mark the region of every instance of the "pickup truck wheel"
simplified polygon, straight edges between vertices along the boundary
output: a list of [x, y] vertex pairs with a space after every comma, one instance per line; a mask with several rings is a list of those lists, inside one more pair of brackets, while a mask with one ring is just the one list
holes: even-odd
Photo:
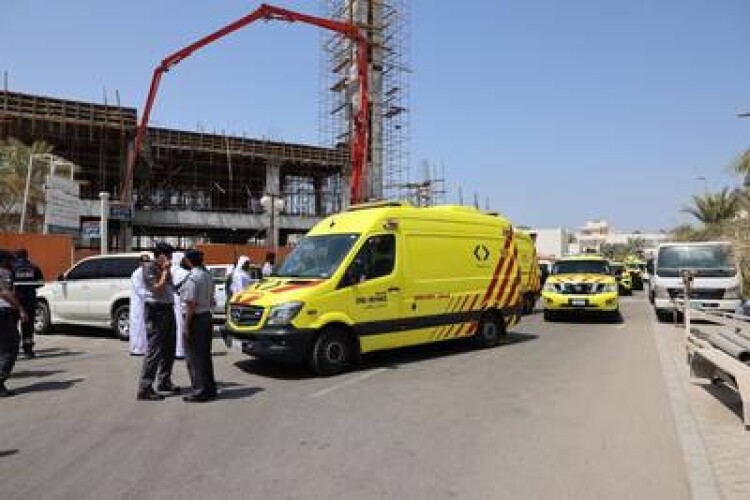
[[34, 317], [34, 330], [35, 334], [43, 334], [51, 332], [51, 323], [49, 306], [45, 300], [39, 300], [36, 305]]
[[311, 354], [310, 363], [311, 368], [318, 376], [332, 376], [340, 373], [349, 367], [352, 362], [353, 356], [353, 352], [351, 344], [346, 334], [338, 329], [325, 329], [316, 340]]
[[124, 303], [117, 306], [113, 312], [112, 321], [112, 328], [115, 335], [119, 340], [129, 340], [129, 303]]
[[477, 331], [474, 337], [474, 342], [477, 348], [488, 348], [498, 345], [500, 338], [505, 335], [504, 323], [499, 315], [491, 311], [483, 314], [478, 326]]

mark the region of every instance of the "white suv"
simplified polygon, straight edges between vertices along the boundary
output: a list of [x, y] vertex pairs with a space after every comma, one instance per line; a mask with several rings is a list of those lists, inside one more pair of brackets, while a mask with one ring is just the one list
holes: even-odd
[[88, 257], [81, 260], [54, 282], [49, 282], [37, 290], [38, 301], [34, 324], [36, 333], [43, 333], [58, 324], [69, 324], [111, 328], [117, 337], [124, 339], [129, 338], [129, 304], [131, 289], [130, 277], [139, 264], [139, 258], [142, 253], [127, 253]]

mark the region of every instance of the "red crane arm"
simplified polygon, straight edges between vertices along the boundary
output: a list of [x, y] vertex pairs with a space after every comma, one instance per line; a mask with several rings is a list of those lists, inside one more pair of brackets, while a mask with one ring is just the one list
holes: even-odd
[[368, 54], [369, 44], [365, 35], [356, 24], [317, 17], [292, 11], [266, 4], [262, 4], [258, 9], [166, 57], [154, 70], [148, 95], [140, 122], [137, 128], [133, 153], [129, 157], [121, 193], [121, 201], [131, 202], [133, 175], [135, 166], [149, 122], [151, 112], [162, 76], [174, 66], [200, 49], [258, 20], [270, 21], [275, 20], [305, 23], [342, 34], [355, 42], [357, 47], [357, 65], [359, 89], [359, 100], [354, 119], [350, 143], [352, 168], [351, 197], [352, 203], [358, 203], [363, 199], [362, 187], [367, 161], [367, 149], [369, 131], [368, 66]]

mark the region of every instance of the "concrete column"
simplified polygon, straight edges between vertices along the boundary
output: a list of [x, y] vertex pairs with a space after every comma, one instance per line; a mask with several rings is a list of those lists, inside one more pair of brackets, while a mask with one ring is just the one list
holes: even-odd
[[109, 205], [109, 200], [110, 194], [107, 192], [100, 192], [99, 196], [101, 204], [100, 207], [100, 254], [105, 256], [108, 252], [108, 227]]
[[[280, 169], [280, 165], [274, 163], [266, 162], [266, 180], [264, 194], [273, 195], [273, 198], [277, 198], [282, 192]], [[269, 245], [275, 248], [279, 239], [279, 220], [281, 219], [271, 212], [271, 210], [266, 210], [265, 218], [265, 225], [267, 232], [267, 241]]]
[[313, 182], [315, 200], [315, 204], [314, 208], [315, 212], [315, 216], [323, 216], [323, 194], [322, 190], [323, 180], [320, 176], [315, 176], [312, 178]]

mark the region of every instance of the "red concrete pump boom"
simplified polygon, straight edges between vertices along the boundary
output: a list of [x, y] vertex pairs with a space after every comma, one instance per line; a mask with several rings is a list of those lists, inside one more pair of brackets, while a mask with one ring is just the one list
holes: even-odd
[[166, 57], [154, 70], [148, 95], [136, 133], [134, 151], [129, 157], [121, 192], [121, 201], [130, 202], [132, 198], [132, 184], [135, 165], [147, 129], [152, 108], [162, 76], [174, 66], [203, 47], [258, 20], [270, 21], [275, 20], [305, 23], [342, 34], [356, 43], [356, 52], [358, 79], [358, 109], [355, 109], [350, 141], [352, 174], [351, 183], [351, 203], [357, 203], [363, 200], [363, 186], [367, 161], [369, 126], [368, 75], [368, 59], [369, 43], [366, 36], [359, 27], [351, 23], [316, 17], [265, 4], [262, 4], [258, 9], [230, 24]]

